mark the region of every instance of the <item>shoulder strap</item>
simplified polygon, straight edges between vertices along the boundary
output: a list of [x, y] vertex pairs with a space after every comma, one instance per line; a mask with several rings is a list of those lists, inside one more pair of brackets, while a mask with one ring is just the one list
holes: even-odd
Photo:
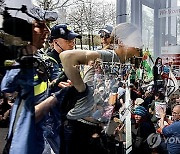
[[48, 58], [57, 64], [58, 64], [57, 60], [54, 58], [48, 55]]

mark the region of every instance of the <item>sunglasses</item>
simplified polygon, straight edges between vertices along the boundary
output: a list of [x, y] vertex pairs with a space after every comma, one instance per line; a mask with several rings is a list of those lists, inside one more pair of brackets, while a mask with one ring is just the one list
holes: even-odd
[[110, 38], [110, 34], [106, 33], [104, 34], [100, 34], [100, 38]]

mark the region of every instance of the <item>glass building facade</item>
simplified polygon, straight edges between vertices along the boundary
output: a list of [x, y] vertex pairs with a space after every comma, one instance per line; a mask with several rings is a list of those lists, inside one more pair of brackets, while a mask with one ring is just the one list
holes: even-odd
[[172, 64], [175, 70], [175, 74], [180, 80], [180, 73], [179, 69], [180, 63], [180, 0], [117, 0], [117, 14], [116, 18], [117, 24], [124, 22], [130, 22], [138, 26], [141, 31], [144, 48], [144, 50], [147, 49], [151, 52], [151, 54], [154, 59], [159, 56], [163, 58], [164, 63], [168, 62]]

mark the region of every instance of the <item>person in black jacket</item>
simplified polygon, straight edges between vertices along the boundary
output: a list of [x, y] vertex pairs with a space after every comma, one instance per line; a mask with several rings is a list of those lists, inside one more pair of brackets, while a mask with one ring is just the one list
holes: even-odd
[[153, 69], [154, 83], [154, 92], [156, 93], [158, 90], [162, 85], [162, 77], [161, 76], [163, 67], [162, 63], [162, 59], [159, 57], [158, 57], [155, 62], [155, 66], [154, 64]]

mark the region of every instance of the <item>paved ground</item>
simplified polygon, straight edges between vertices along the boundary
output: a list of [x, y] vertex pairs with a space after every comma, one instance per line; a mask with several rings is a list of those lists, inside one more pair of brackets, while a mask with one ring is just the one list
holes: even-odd
[[2, 150], [3, 150], [5, 144], [5, 140], [8, 130], [8, 128], [0, 128], [0, 154], [2, 154]]

